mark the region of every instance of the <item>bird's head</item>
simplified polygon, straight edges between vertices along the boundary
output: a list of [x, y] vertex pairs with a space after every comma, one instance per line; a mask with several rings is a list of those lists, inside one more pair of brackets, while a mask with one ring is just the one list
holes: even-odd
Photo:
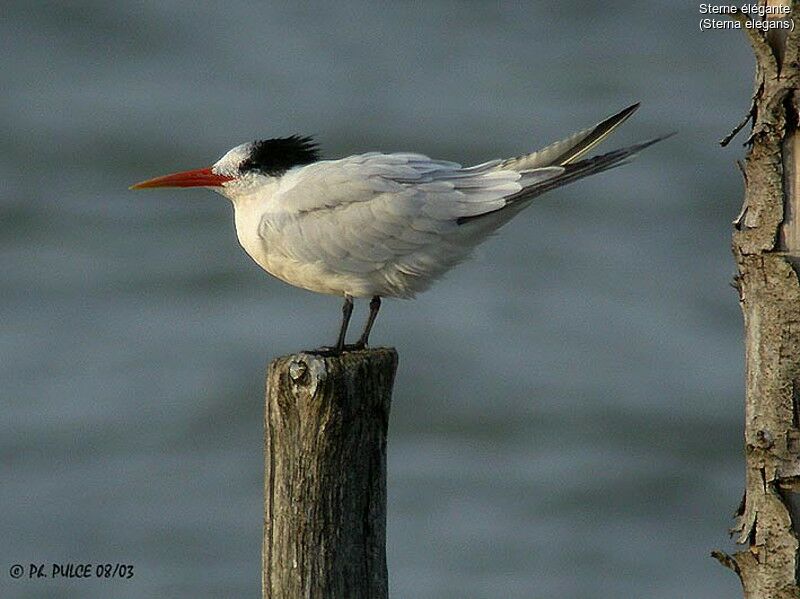
[[246, 194], [249, 190], [262, 184], [268, 179], [279, 177], [292, 168], [318, 161], [318, 148], [311, 138], [293, 135], [285, 138], [278, 138], [245, 143], [233, 148], [223, 155], [216, 163], [209, 167], [180, 172], [151, 179], [132, 185], [130, 189], [137, 189], [161, 187], [207, 187], [231, 198], [235, 196]]

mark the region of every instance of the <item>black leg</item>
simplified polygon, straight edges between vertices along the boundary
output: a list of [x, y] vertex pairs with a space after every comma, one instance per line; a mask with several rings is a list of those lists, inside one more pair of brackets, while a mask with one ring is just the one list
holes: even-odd
[[373, 296], [369, 305], [370, 311], [364, 330], [355, 347], [359, 349], [366, 347], [368, 343], [368, 340], [371, 330], [376, 318], [381, 305], [381, 300], [379, 296]]
[[342, 321], [339, 335], [335, 349], [340, 352], [343, 351], [345, 343], [345, 337], [353, 309], [353, 301], [351, 296], [346, 295], [342, 309]]

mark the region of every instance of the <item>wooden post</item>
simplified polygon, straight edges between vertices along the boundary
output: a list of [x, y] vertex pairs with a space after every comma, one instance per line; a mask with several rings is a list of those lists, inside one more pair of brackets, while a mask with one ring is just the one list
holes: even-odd
[[[745, 198], [741, 213], [734, 222], [733, 249], [738, 269], [736, 284], [744, 317], [746, 378], [745, 401], [745, 431], [746, 491], [737, 515], [736, 531], [744, 549], [730, 556], [718, 551], [712, 554], [739, 575], [746, 599], [795, 599], [800, 596], [798, 557], [800, 525], [797, 497], [800, 490], [800, 279], [800, 219], [798, 128], [800, 109], [800, 29], [773, 31], [766, 35], [755, 27], [746, 27], [746, 17], [737, 17], [744, 26], [756, 57], [755, 91], [749, 117], [754, 121], [744, 168]], [[796, 0], [770, 0], [769, 5], [789, 5], [795, 13]]]
[[269, 365], [265, 417], [265, 502], [262, 565], [262, 594], [264, 599], [387, 599], [388, 590], [385, 548], [386, 505], [386, 439], [392, 389], [398, 358], [395, 350], [383, 348], [349, 352], [337, 356], [303, 353], [278, 358]]

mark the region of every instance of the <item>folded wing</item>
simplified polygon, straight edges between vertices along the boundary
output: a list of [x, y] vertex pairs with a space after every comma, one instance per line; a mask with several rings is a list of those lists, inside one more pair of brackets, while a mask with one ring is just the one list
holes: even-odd
[[625, 163], [642, 149], [664, 138], [660, 138], [587, 159], [580, 159], [625, 121], [639, 107], [635, 104], [600, 123], [534, 153], [506, 160], [495, 160], [467, 168], [452, 162], [434, 160], [417, 153], [371, 153], [330, 161], [322, 161], [285, 173], [260, 225], [259, 234], [271, 252], [299, 268], [313, 269], [317, 279], [339, 277], [351, 281], [350, 295], [381, 295], [409, 297], [427, 287], [435, 278], [467, 256], [472, 248], [529, 204], [529, 200], [549, 190]]
[[459, 228], [459, 220], [492, 212], [504, 208], [507, 199], [534, 182], [543, 182], [562, 173], [562, 168], [546, 168], [524, 173], [509, 169], [498, 168], [500, 161], [493, 161], [465, 169], [453, 162], [437, 161], [418, 154], [381, 154], [373, 153], [332, 161], [319, 162], [286, 174], [272, 202], [274, 209], [263, 216], [259, 233], [272, 252], [279, 251], [287, 258], [302, 263], [315, 262], [324, 268], [360, 275], [374, 273], [376, 277], [428, 276], [452, 266], [468, 249], [449, 247], [448, 237]]

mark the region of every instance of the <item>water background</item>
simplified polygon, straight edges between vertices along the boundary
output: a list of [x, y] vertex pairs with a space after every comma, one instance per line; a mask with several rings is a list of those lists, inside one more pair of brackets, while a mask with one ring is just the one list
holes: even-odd
[[[390, 425], [388, 547], [391, 594], [396, 599], [721, 598], [740, 594], [737, 578], [708, 557], [710, 549], [730, 547], [726, 534], [743, 488], [741, 319], [731, 281], [730, 222], [740, 207], [742, 191], [734, 160], [742, 156], [741, 138], [725, 151], [716, 144], [745, 113], [750, 95], [754, 61], [741, 31], [698, 32], [698, 5], [672, 2], [380, 3], [25, 2], [8, 0], [0, 15], [0, 597], [18, 598], [259, 597], [262, 502], [262, 401], [265, 364], [274, 357], [334, 340], [340, 301], [293, 288], [267, 276], [237, 247], [229, 203], [206, 190], [127, 191], [128, 185], [144, 178], [209, 164], [241, 141], [296, 133], [316, 135], [328, 158], [369, 150], [412, 150], [467, 164], [529, 151], [639, 100], [644, 105], [609, 147], [677, 130], [680, 135], [646, 151], [634, 164], [546, 195], [429, 292], [413, 302], [386, 300], [372, 342], [397, 346], [400, 362]], [[132, 581], [11, 580], [11, 563], [58, 562], [134, 563]]]

